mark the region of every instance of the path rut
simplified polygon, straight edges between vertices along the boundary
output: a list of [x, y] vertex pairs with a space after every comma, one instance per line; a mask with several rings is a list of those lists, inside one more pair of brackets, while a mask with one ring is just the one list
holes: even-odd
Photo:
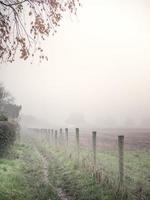
[[57, 194], [60, 200], [71, 200], [69, 196], [65, 193], [61, 187], [57, 188], [56, 188], [52, 185], [51, 184], [49, 181], [48, 172], [48, 157], [39, 152], [37, 148], [35, 146], [35, 150], [38, 152], [41, 159], [42, 165], [43, 163], [43, 169], [42, 167], [43, 173], [43, 179], [45, 184], [47, 185], [49, 184]]

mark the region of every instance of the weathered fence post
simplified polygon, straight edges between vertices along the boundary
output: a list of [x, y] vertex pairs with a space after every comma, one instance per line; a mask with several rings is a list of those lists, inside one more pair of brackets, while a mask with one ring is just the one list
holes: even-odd
[[38, 132], [37, 136], [39, 140], [40, 138], [40, 129], [39, 128], [36, 130], [38, 131], [37, 134]]
[[50, 138], [49, 129], [47, 129], [47, 137], [48, 143], [50, 146]]
[[54, 142], [54, 137], [53, 133], [54, 133], [53, 129], [51, 129], [51, 142], [53, 146]]
[[44, 137], [46, 144], [48, 140], [47, 139], [47, 129], [45, 127], [44, 132]]
[[41, 128], [41, 140], [43, 143], [43, 128]]
[[63, 140], [62, 135], [62, 128], [60, 128], [59, 143], [61, 146], [63, 143], [62, 138]]
[[124, 137], [125, 136], [121, 135], [119, 136], [118, 137], [118, 145], [119, 159], [119, 184], [120, 186], [123, 185], [123, 180], [124, 182], [123, 178], [124, 180]]
[[51, 132], [49, 128], [48, 130], [48, 136], [49, 146], [51, 146]]
[[49, 143], [49, 138], [48, 129], [45, 129], [45, 138], [48, 145]]
[[57, 130], [55, 130], [55, 147], [57, 147]]
[[96, 131], [92, 132], [92, 139], [93, 153], [93, 159], [94, 173], [96, 170], [96, 132], [94, 132]]
[[40, 139], [42, 142], [42, 129], [40, 129]]
[[79, 145], [79, 128], [76, 128], [76, 137], [77, 151], [77, 161], [79, 165], [79, 150], [80, 152]]
[[68, 128], [65, 128], [65, 133], [66, 141], [66, 145], [68, 148]]
[[42, 130], [43, 136], [43, 142], [45, 142], [45, 129], [43, 127], [43, 132]]

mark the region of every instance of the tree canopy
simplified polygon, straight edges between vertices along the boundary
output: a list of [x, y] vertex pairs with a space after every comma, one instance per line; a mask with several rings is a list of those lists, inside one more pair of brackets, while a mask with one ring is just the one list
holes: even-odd
[[0, 111], [1, 109], [1, 105], [4, 103], [13, 103], [14, 102], [14, 98], [12, 96], [5, 88], [1, 82], [0, 83]]
[[0, 83], [0, 122], [2, 118], [3, 119], [4, 116], [8, 118], [9, 119], [14, 119], [18, 118], [20, 110], [21, 110], [21, 106], [19, 106], [15, 104], [14, 103], [14, 99], [11, 94], [7, 91], [1, 82]]
[[77, 7], [80, 5], [79, 0], [0, 0], [0, 63], [9, 62], [13, 62], [18, 54], [20, 58], [26, 60], [29, 56], [34, 57], [37, 53], [41, 61], [43, 59], [49, 59], [43, 54], [43, 50], [41, 47], [40, 42], [46, 38], [50, 33], [53, 34], [55, 33], [58, 26], [60, 26], [60, 22], [64, 15], [64, 13], [68, 12], [72, 14], [76, 14]]

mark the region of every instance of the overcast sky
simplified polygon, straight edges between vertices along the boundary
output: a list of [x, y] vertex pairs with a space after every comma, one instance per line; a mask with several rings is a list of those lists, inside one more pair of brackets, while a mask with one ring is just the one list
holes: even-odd
[[55, 36], [51, 36], [44, 45], [45, 51], [50, 60], [41, 64], [26, 62], [18, 60], [12, 64], [1, 66], [0, 73], [0, 80], [2, 80], [7, 88], [15, 98], [17, 103], [23, 106], [22, 113], [37, 116], [44, 118], [53, 123], [63, 124], [66, 119], [72, 112], [83, 113], [85, 117], [91, 124], [98, 123], [100, 119], [109, 118], [119, 119], [130, 118], [148, 118], [150, 114], [150, 5], [149, 0], [84, 0], [76, 18], [66, 18]]

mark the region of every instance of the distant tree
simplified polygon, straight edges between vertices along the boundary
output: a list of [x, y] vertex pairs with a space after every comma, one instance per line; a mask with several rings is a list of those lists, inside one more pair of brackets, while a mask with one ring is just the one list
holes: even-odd
[[0, 0], [0, 63], [7, 62], [12, 62], [15, 60], [15, 56], [19, 54], [21, 59], [26, 60], [29, 56], [34, 57], [36, 52], [39, 56], [40, 60], [45, 59], [49, 59], [43, 54], [43, 50], [40, 45], [40, 41], [45, 39], [50, 33], [54, 34], [56, 31], [56, 27], [60, 26], [60, 22], [65, 12], [68, 12], [76, 15], [76, 11], [79, 4], [79, 0]]
[[4, 119], [6, 117], [10, 119], [14, 119], [18, 118], [20, 110], [21, 110], [21, 106], [15, 105], [14, 103], [14, 99], [10, 93], [6, 90], [2, 83], [0, 83], [0, 118]]
[[2, 83], [0, 83], [0, 111], [1, 109], [2, 104], [7, 103], [11, 103], [15, 100], [14, 99], [10, 93], [6, 90]]
[[19, 113], [20, 113], [22, 107], [14, 104], [8, 103], [4, 104], [3, 105], [3, 112], [4, 116], [5, 116], [9, 119], [17, 119], [19, 117]]

